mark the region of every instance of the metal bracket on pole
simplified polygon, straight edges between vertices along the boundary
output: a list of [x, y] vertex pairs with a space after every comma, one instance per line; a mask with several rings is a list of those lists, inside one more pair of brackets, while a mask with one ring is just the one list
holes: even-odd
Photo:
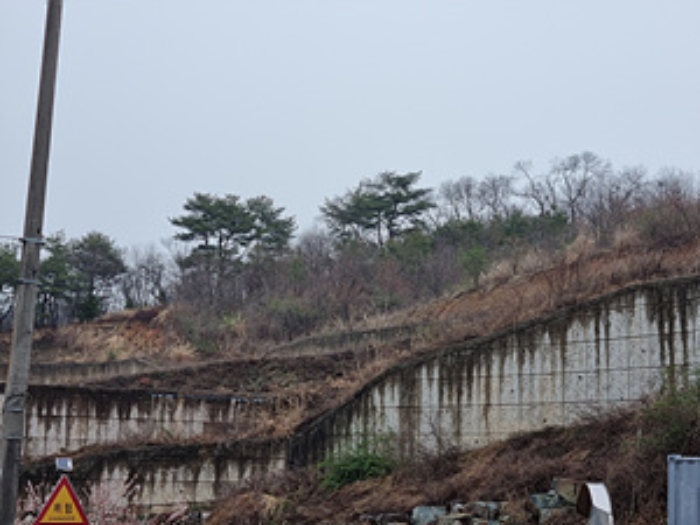
[[42, 246], [46, 243], [44, 239], [42, 238], [41, 238], [22, 237], [18, 239], [25, 244], [35, 244], [41, 246]]
[[40, 285], [41, 283], [39, 280], [35, 279], [18, 278], [16, 282], [19, 284]]

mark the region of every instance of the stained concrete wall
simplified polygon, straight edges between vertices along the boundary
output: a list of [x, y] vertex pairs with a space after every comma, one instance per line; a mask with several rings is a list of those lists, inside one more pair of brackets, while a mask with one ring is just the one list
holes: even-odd
[[[129, 500], [138, 505], [154, 511], [172, 509], [185, 505], [194, 508], [205, 506], [224, 497], [235, 487], [256, 476], [283, 470], [286, 464], [287, 443], [283, 440], [272, 441], [241, 441], [224, 444], [137, 447], [113, 451], [89, 457], [82, 457], [74, 461], [75, 469], [70, 475], [71, 481], [80, 494], [97, 485], [110, 491], [110, 501], [119, 502], [127, 487], [134, 487]], [[20, 487], [25, 488], [30, 480], [35, 484], [54, 484], [59, 477], [51, 463], [35, 463], [25, 467]]]
[[571, 424], [583, 415], [633, 402], [660, 386], [667, 374], [684, 377], [688, 371], [700, 366], [700, 349], [698, 342], [700, 284], [695, 280], [682, 280], [639, 287], [561, 312], [555, 316], [486, 339], [448, 349], [430, 358], [393, 370], [365, 389], [350, 403], [326, 417], [311, 424], [296, 438], [289, 460], [294, 464], [303, 464], [321, 459], [331, 452], [379, 435], [392, 436], [403, 454], [410, 455], [421, 449], [432, 450], [447, 446], [474, 447], [505, 438], [517, 432], [539, 429], [546, 426]]
[[[106, 378], [116, 376], [133, 375], [148, 372], [158, 368], [145, 359], [129, 359], [117, 361], [76, 363], [72, 362], [56, 363], [32, 363], [30, 371], [30, 382], [34, 385], [62, 385]], [[8, 363], [0, 363], [0, 378], [6, 378], [9, 367]]]
[[[235, 443], [194, 449], [185, 447], [158, 448], [158, 454], [123, 451], [123, 456], [79, 460], [96, 462], [89, 468], [90, 479], [113, 480], [135, 475], [143, 476], [142, 498], [149, 504], [188, 502], [206, 503], [222, 494], [223, 487], [250, 477], [255, 472], [272, 472], [287, 467], [313, 463], [363, 440], [388, 435], [404, 455], [447, 446], [475, 447], [524, 431], [573, 422], [582, 415], [633, 402], [659, 386], [665, 377], [679, 381], [700, 364], [698, 343], [700, 280], [682, 280], [636, 287], [489, 338], [448, 348], [441, 352], [391, 370], [358, 393], [350, 402], [302, 428], [288, 443], [249, 443], [244, 453]], [[138, 411], [114, 409], [119, 420], [138, 419]], [[236, 406], [221, 412], [235, 418]], [[154, 412], [178, 413], [171, 406]]]
[[191, 396], [143, 391], [115, 391], [83, 389], [71, 387], [41, 386], [32, 385], [30, 389], [26, 409], [24, 455], [26, 459], [36, 458], [75, 451], [90, 445], [107, 445], [111, 443], [142, 443], [152, 441], [173, 441], [194, 440], [203, 437], [221, 440], [234, 440], [240, 436], [240, 428], [246, 424], [246, 420], [263, 411], [269, 411], [275, 409], [267, 399], [223, 396]]

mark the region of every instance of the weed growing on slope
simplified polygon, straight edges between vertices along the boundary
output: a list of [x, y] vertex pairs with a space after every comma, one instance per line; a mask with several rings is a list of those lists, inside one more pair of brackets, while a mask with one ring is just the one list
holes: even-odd
[[383, 441], [372, 443], [364, 441], [348, 452], [337, 454], [324, 461], [319, 465], [323, 473], [322, 487], [329, 490], [336, 490], [355, 482], [385, 476], [392, 472], [396, 465], [395, 461]]
[[667, 379], [663, 394], [653, 403], [643, 411], [641, 419], [642, 428], [641, 451], [647, 458], [667, 453], [682, 454], [697, 453], [700, 447], [700, 372], [696, 371], [690, 379], [687, 385], [680, 387], [676, 385], [676, 379], [672, 378]]

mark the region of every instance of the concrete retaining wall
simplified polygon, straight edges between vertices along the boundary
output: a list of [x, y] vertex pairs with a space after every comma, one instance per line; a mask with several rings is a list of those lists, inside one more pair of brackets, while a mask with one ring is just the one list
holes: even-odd
[[[119, 501], [127, 486], [133, 486], [132, 502], [155, 511], [170, 509], [184, 505], [194, 508], [205, 506], [226, 496], [232, 488], [244, 481], [266, 473], [280, 471], [285, 468], [287, 445], [285, 440], [275, 441], [241, 441], [224, 444], [202, 445], [138, 447], [107, 452], [89, 457], [81, 457], [74, 462], [75, 468], [69, 477], [80, 495], [90, 487], [99, 485], [111, 493], [110, 501]], [[29, 465], [24, 470], [21, 488], [26, 487], [29, 480], [36, 484], [54, 485], [58, 477], [51, 463]]]
[[332, 451], [345, 448], [351, 443], [381, 435], [394, 437], [403, 454], [410, 455], [422, 448], [432, 450], [447, 446], [474, 447], [505, 438], [514, 433], [571, 423], [583, 415], [633, 402], [657, 388], [668, 374], [682, 376], [700, 365], [700, 349], [698, 342], [700, 285], [697, 280], [685, 280], [638, 287], [579, 307], [568, 309], [555, 316], [487, 339], [448, 349], [433, 357], [391, 371], [361, 392], [354, 401], [309, 426], [295, 441], [290, 460], [295, 465], [319, 460]]
[[203, 437], [221, 440], [234, 440], [240, 437], [240, 430], [247, 420], [262, 411], [274, 410], [266, 399], [222, 396], [189, 396], [141, 391], [111, 391], [34, 385], [30, 387], [26, 410], [24, 456], [29, 459], [58, 454], [65, 454], [90, 445], [107, 445], [111, 443], [144, 443], [155, 440], [166, 441], [191, 440]]
[[[62, 385], [106, 378], [114, 376], [134, 375], [151, 371], [157, 368], [146, 360], [136, 359], [128, 359], [126, 360], [97, 363], [75, 363], [71, 362], [57, 363], [32, 363], [30, 373], [30, 382], [34, 385]], [[5, 363], [0, 363], [0, 378], [7, 377], [9, 365]]]

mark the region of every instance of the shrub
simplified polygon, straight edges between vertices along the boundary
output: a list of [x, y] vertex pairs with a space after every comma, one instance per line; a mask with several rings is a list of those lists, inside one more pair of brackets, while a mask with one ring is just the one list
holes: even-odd
[[697, 371], [687, 385], [680, 387], [675, 384], [678, 378], [670, 377], [665, 388], [665, 393], [642, 413], [642, 425], [644, 436], [642, 443], [642, 450], [648, 458], [656, 455], [697, 453], [700, 446], [700, 375]]
[[320, 464], [323, 475], [322, 482], [322, 487], [331, 490], [336, 490], [355, 482], [387, 475], [394, 470], [396, 463], [388, 452], [379, 452], [380, 447], [371, 445], [367, 442], [362, 442], [350, 451], [332, 457]]
[[479, 246], [475, 246], [467, 250], [462, 251], [460, 255], [461, 264], [468, 277], [469, 277], [473, 286], [477, 288], [481, 275], [488, 269], [488, 260], [485, 248]]
[[282, 339], [291, 340], [299, 336], [306, 335], [316, 328], [322, 315], [311, 306], [300, 299], [294, 298], [272, 299], [268, 304], [265, 318], [273, 335], [278, 334]]

